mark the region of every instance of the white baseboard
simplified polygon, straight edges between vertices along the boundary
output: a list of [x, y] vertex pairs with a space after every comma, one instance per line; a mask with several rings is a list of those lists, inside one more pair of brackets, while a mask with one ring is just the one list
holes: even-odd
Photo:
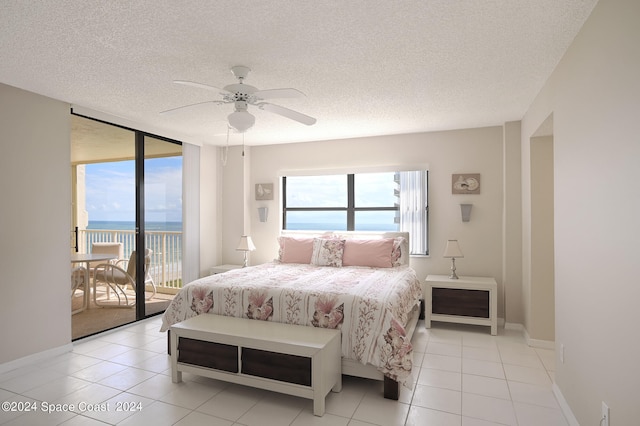
[[509, 323], [505, 322], [504, 324], [504, 328], [507, 330], [524, 331], [524, 328], [522, 324], [516, 323]]
[[535, 348], [548, 349], [555, 350], [555, 341], [542, 340], [538, 339], [532, 339], [529, 335], [526, 329], [522, 324], [516, 323], [505, 323], [504, 328], [507, 330], [511, 330], [518, 331], [522, 332], [526, 342], [530, 346]]
[[535, 348], [554, 350], [555, 350], [555, 341], [551, 341], [532, 339], [527, 339], [528, 345]]
[[[516, 323], [505, 323], [503, 327], [507, 330], [521, 331], [527, 343], [530, 347], [549, 349], [555, 350], [555, 341], [550, 341], [535, 339], [531, 339], [526, 329], [522, 324]], [[559, 404], [562, 411], [570, 426], [580, 426], [580, 425], [570, 408], [560, 389], [555, 382], [552, 385], [552, 390]]]
[[72, 342], [64, 345], [26, 356], [15, 360], [0, 364], [0, 374], [22, 367], [46, 360], [59, 355], [69, 352], [73, 349]]
[[554, 394], [560, 406], [561, 410], [566, 418], [570, 426], [580, 426], [579, 422], [578, 422], [570, 408], [560, 389], [554, 381], [552, 388]]
[[538, 339], [532, 339], [529, 335], [526, 329], [527, 328], [523, 328], [524, 335], [528, 345], [535, 348], [549, 349], [554, 350], [555, 348], [555, 341], [542, 340]]

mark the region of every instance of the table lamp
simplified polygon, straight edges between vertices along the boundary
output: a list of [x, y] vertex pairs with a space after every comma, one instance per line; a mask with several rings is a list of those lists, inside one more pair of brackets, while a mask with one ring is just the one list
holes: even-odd
[[251, 236], [242, 235], [236, 250], [244, 252], [244, 261], [242, 267], [248, 267], [248, 252], [256, 250], [256, 248], [252, 241]]
[[456, 275], [456, 271], [455, 260], [457, 258], [463, 258], [464, 256], [461, 250], [457, 240], [448, 240], [444, 252], [443, 257], [452, 259], [451, 274], [449, 277], [451, 279], [456, 279], [460, 278]]

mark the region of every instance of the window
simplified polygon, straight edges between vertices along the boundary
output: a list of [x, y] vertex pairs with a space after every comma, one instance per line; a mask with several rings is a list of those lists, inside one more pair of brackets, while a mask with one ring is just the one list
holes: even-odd
[[312, 176], [287, 176], [282, 178], [283, 198], [283, 229], [298, 230], [341, 231], [402, 231], [410, 233], [411, 254], [428, 254], [428, 210], [427, 195], [428, 171], [403, 171], [399, 172], [370, 173]]

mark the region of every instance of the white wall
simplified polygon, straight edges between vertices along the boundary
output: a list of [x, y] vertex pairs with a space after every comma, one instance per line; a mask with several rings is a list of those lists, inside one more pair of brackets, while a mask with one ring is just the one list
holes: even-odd
[[3, 249], [0, 258], [0, 268], [2, 272], [0, 304], [0, 365], [41, 352], [64, 346], [71, 342], [70, 257], [71, 187], [70, 142], [70, 116], [68, 104], [8, 86], [0, 84], [0, 141], [2, 148], [0, 159], [0, 239]]
[[249, 196], [251, 151], [251, 147], [234, 146], [229, 148], [226, 157], [226, 164], [222, 166], [221, 181], [222, 188], [221, 215], [222, 222], [220, 227], [221, 239], [221, 264], [243, 264], [243, 253], [235, 250], [243, 234], [251, 235], [251, 227], [248, 208]]
[[[446, 239], [457, 238], [460, 242], [465, 257], [456, 261], [459, 275], [494, 276], [501, 286], [502, 279], [503, 201], [503, 127], [490, 127], [441, 132], [374, 137], [366, 138], [251, 147], [250, 188], [259, 183], [273, 183], [276, 196], [273, 201], [255, 201], [252, 192], [249, 212], [251, 235], [258, 249], [251, 254], [251, 264], [268, 262], [277, 256], [277, 237], [281, 228], [280, 178], [282, 171], [339, 169], [352, 171], [381, 166], [428, 166], [430, 173], [429, 189], [431, 257], [413, 258], [411, 263], [422, 280], [428, 274], [449, 274], [450, 260], [442, 258]], [[477, 195], [451, 195], [451, 177], [452, 173], [481, 173], [481, 193]], [[471, 222], [461, 222], [460, 203], [473, 203]], [[266, 223], [259, 222], [257, 211], [258, 206], [269, 206], [269, 217]], [[225, 195], [239, 191], [237, 183], [225, 181]], [[502, 290], [500, 286], [499, 316], [504, 317]], [[237, 200], [228, 209], [237, 209]]]
[[218, 230], [222, 229], [221, 216], [221, 203], [218, 202], [218, 196], [221, 190], [222, 174], [219, 148], [208, 145], [203, 145], [200, 150], [200, 271], [200, 276], [208, 275], [210, 268], [220, 263], [221, 260], [220, 249], [222, 242], [222, 238]]
[[[523, 199], [530, 197], [529, 173], [525, 169], [531, 136], [546, 118], [553, 112], [555, 204], [555, 269], [556, 343], [565, 345], [565, 364], [556, 355], [556, 383], [579, 423], [584, 425], [599, 424], [601, 400], [611, 407], [611, 425], [638, 425], [640, 410], [638, 398], [640, 348], [638, 306], [640, 287], [637, 275], [640, 256], [640, 191], [635, 184], [639, 172], [640, 146], [640, 78], [640, 28], [637, 24], [640, 16], [640, 3], [636, 0], [601, 0], [522, 121], [523, 165]], [[530, 226], [530, 216], [522, 219]]]

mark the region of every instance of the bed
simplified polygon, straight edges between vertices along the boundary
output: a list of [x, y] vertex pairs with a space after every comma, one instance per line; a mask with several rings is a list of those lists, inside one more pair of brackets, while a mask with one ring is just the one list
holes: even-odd
[[421, 287], [414, 270], [408, 264], [408, 233], [391, 232], [377, 233], [344, 232], [328, 233], [292, 232], [283, 231], [278, 239], [280, 248], [277, 258], [268, 263], [234, 270], [202, 278], [185, 285], [175, 297], [163, 315], [162, 331], [168, 330], [171, 325], [201, 314], [223, 315], [308, 326], [340, 329], [342, 333], [342, 374], [385, 381], [385, 398], [398, 399], [399, 384], [407, 384], [411, 375], [413, 351], [410, 340], [420, 312]]

